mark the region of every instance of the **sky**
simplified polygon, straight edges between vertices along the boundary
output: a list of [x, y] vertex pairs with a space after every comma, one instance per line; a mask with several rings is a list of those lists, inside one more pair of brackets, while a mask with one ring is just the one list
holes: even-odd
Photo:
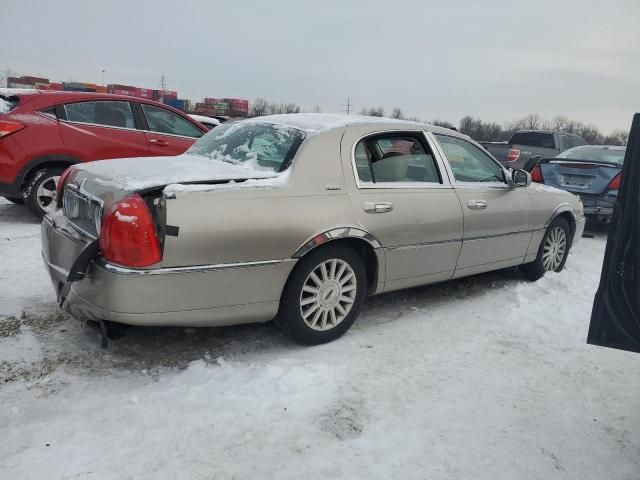
[[560, 113], [608, 131], [619, 128], [629, 129], [633, 113], [640, 110], [640, 0], [548, 0], [526, 1], [488, 0], [477, 1], [381, 0], [225, 0], [135, 0], [2, 0], [0, 27], [4, 40], [0, 45], [0, 74], [41, 75], [59, 81], [103, 82], [118, 83], [159, 89], [163, 70], [168, 89], [177, 90], [181, 98], [234, 97], [296, 103], [311, 111], [318, 104], [324, 112], [344, 112], [348, 97], [357, 112], [363, 107], [401, 108], [405, 114], [427, 120], [446, 120], [456, 123], [466, 114], [501, 123], [535, 112], [548, 119]]

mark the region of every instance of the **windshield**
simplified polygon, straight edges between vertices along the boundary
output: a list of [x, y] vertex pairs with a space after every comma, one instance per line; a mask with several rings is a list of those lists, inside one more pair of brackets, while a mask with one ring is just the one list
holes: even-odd
[[625, 149], [605, 147], [579, 147], [567, 150], [558, 155], [556, 158], [562, 158], [581, 161], [585, 161], [609, 163], [622, 166], [625, 154]]
[[244, 164], [248, 166], [265, 168], [278, 172], [285, 170], [289, 165], [297, 149], [304, 138], [304, 132], [294, 128], [266, 123], [247, 121], [248, 122], [227, 123], [215, 128], [200, 139], [186, 153], [208, 156], [214, 159], [236, 164]]

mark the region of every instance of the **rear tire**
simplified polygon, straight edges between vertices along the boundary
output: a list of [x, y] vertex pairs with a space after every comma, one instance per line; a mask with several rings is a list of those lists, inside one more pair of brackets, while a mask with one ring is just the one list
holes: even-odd
[[571, 230], [567, 221], [563, 217], [558, 217], [549, 225], [540, 245], [536, 259], [531, 263], [523, 265], [522, 269], [527, 276], [532, 280], [537, 280], [543, 277], [547, 271], [551, 271], [558, 272], [562, 271], [567, 260], [571, 244]]
[[41, 219], [45, 214], [52, 212], [56, 209], [56, 191], [57, 183], [61, 175], [65, 168], [61, 167], [47, 167], [38, 170], [30, 179], [25, 189], [23, 194], [26, 206], [28, 207], [32, 214]]
[[366, 294], [367, 285], [365, 264], [359, 254], [350, 248], [340, 245], [328, 245], [317, 249], [301, 259], [294, 269], [288, 280], [283, 293], [276, 322], [284, 332], [297, 342], [308, 345], [315, 345], [330, 342], [342, 336], [354, 323], [359, 313]]

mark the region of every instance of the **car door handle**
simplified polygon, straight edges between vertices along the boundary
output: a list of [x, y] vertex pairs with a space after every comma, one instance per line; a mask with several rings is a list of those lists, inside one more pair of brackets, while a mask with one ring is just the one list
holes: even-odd
[[483, 200], [469, 200], [467, 204], [469, 209], [476, 210], [486, 209], [487, 207], [487, 202]]
[[389, 202], [365, 202], [363, 206], [364, 211], [368, 213], [383, 213], [388, 212], [393, 210], [393, 205]]
[[169, 144], [168, 142], [164, 140], [154, 139], [150, 139], [149, 142], [155, 145], [160, 146], [169, 146]]

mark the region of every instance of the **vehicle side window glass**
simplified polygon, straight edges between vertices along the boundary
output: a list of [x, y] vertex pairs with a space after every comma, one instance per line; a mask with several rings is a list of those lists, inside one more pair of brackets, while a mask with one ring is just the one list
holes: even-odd
[[134, 119], [130, 103], [125, 101], [91, 101], [89, 102], [80, 102], [65, 104], [64, 109], [68, 121], [115, 127], [135, 129]]
[[363, 140], [358, 143], [355, 150], [355, 161], [357, 173], [360, 181], [366, 183], [383, 183], [410, 182], [441, 183], [439, 172], [433, 156], [430, 151], [426, 150], [424, 145], [417, 137], [395, 134], [391, 134]]
[[563, 134], [561, 134], [560, 137], [561, 137], [562, 145], [563, 149], [568, 149], [572, 147], [573, 145], [571, 144], [569, 135]]
[[142, 104], [142, 108], [146, 117], [150, 131], [160, 133], [177, 135], [191, 137], [199, 137], [203, 135], [202, 131], [187, 120], [171, 111], [151, 105], [146, 104]]
[[469, 142], [459, 138], [439, 134], [435, 134], [449, 162], [455, 178], [459, 182], [505, 182], [504, 172], [501, 166], [479, 148]]

